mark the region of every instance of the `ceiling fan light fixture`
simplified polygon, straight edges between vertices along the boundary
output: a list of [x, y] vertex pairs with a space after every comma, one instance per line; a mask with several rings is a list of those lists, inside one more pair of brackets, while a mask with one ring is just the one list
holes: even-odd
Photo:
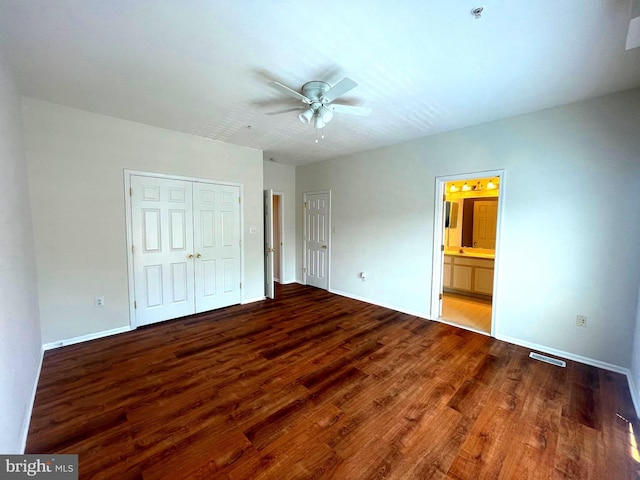
[[320, 113], [317, 113], [315, 117], [315, 125], [316, 129], [320, 129], [324, 128], [326, 122], [325, 121]]
[[319, 110], [318, 112], [319, 116], [325, 124], [332, 120], [334, 114], [332, 109], [327, 107], [323, 105]]
[[299, 118], [302, 123], [305, 124], [309, 124], [314, 116], [315, 112], [312, 108], [309, 108], [300, 114], [299, 113]]

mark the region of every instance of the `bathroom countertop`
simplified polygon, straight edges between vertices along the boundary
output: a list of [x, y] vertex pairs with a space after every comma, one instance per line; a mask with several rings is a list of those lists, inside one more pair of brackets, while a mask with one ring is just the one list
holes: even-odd
[[486, 259], [495, 259], [495, 253], [481, 252], [476, 252], [471, 250], [463, 249], [464, 253], [460, 253], [458, 250], [452, 251], [445, 251], [445, 255], [455, 256], [460, 257], [479, 258]]

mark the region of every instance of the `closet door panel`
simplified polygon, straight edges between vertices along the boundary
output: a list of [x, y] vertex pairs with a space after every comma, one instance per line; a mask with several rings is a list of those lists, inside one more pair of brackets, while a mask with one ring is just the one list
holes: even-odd
[[194, 209], [194, 249], [196, 253], [195, 272], [195, 297], [196, 313], [240, 303], [241, 299], [240, 276], [240, 187], [194, 182], [193, 187]]
[[144, 325], [195, 313], [194, 288], [194, 260], [188, 256], [193, 254], [193, 221], [192, 182], [133, 175], [131, 179], [134, 286], [136, 305], [136, 320], [138, 325]]

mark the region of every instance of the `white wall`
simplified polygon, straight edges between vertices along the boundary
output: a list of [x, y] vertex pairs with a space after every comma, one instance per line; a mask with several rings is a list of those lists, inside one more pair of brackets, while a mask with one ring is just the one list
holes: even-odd
[[[634, 399], [636, 402], [640, 401], [640, 288], [639, 286], [637, 307], [636, 312], [635, 329], [633, 337], [633, 341], [631, 365], [631, 376], [630, 381], [632, 382], [630, 386], [634, 391], [635, 395]], [[640, 412], [640, 403], [636, 403], [636, 411]]]
[[[43, 341], [47, 343], [109, 330], [129, 325], [123, 170], [130, 169], [244, 183], [244, 275], [243, 300], [264, 297], [262, 242], [263, 238], [262, 207], [263, 167], [260, 151], [60, 106], [32, 99], [24, 99], [23, 108], [30, 190], [33, 213]], [[105, 295], [105, 307], [93, 307], [93, 297]], [[257, 228], [257, 234], [248, 234], [251, 227]]]
[[[640, 208], [624, 208], [640, 205], [640, 192], [637, 181], [640, 164], [640, 89], [622, 93], [313, 164], [296, 167], [297, 223], [302, 226], [302, 192], [331, 188], [333, 221], [331, 289], [426, 316], [430, 313], [435, 177], [506, 168], [506, 178], [501, 187], [504, 209], [497, 291], [497, 336], [535, 344], [619, 366], [629, 367], [640, 277]], [[301, 278], [302, 260], [301, 228], [297, 228], [297, 277]], [[576, 313], [589, 316], [588, 328], [575, 327]], [[360, 271], [369, 272], [366, 283], [357, 278]]]
[[28, 195], [27, 170], [24, 155], [20, 98], [0, 55], [0, 191], [2, 195], [0, 206], [0, 452], [6, 454], [22, 453], [31, 412], [31, 404], [40, 366], [41, 356], [41, 344], [35, 260], [30, 202]]
[[284, 196], [284, 248], [283, 248], [285, 267], [282, 283], [288, 283], [296, 281], [296, 230], [295, 221], [296, 217], [295, 210], [295, 167], [276, 163], [268, 160], [264, 162], [264, 189], [272, 189], [275, 191], [282, 192]]

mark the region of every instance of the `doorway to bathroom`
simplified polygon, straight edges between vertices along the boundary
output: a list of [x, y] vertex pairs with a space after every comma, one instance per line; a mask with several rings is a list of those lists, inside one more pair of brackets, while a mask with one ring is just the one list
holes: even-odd
[[493, 336], [495, 329], [495, 290], [499, 245], [501, 198], [504, 185], [504, 171], [490, 171], [436, 178], [437, 202], [434, 245], [434, 267], [432, 299], [432, 317], [444, 322]]

